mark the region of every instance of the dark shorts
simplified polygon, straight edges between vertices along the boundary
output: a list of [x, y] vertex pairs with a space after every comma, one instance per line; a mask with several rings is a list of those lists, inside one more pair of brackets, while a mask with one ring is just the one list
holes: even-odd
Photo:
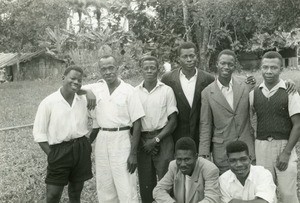
[[64, 186], [68, 184], [68, 182], [80, 182], [85, 181], [92, 178], [91, 161], [91, 152], [92, 150], [91, 145], [87, 138], [84, 135], [83, 137], [75, 139], [71, 141], [53, 145], [50, 146], [51, 151], [50, 152], [47, 159], [48, 161], [47, 173], [45, 183], [51, 185]]

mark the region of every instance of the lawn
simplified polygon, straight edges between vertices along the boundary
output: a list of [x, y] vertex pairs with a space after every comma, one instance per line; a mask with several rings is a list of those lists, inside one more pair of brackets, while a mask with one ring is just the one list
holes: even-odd
[[[42, 202], [45, 197], [45, 185], [44, 181], [46, 169], [46, 156], [42, 151], [37, 144], [33, 142], [31, 127], [17, 129], [6, 131], [0, 131], [0, 202]], [[43, 98], [59, 88], [61, 81], [55, 80], [38, 80], [36, 81], [26, 81], [0, 84], [0, 93], [1, 97], [0, 104], [0, 128], [29, 124], [33, 123], [34, 118], [38, 105]], [[97, 202], [95, 179], [94, 178], [86, 183], [82, 196], [82, 202], [90, 203]], [[300, 71], [285, 71], [282, 75], [283, 78], [288, 78], [293, 79], [300, 91]], [[138, 84], [140, 78], [135, 78], [128, 82], [134, 85]], [[251, 73], [256, 77], [258, 82], [262, 80], [259, 73]], [[64, 191], [62, 202], [67, 202], [67, 196]], [[298, 184], [300, 179], [300, 172], [298, 175]], [[298, 155], [300, 150], [298, 145]]]

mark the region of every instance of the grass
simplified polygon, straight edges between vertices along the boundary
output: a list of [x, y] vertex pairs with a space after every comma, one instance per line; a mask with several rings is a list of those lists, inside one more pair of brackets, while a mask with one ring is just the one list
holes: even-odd
[[[31, 127], [5, 131], [0, 131], [0, 202], [26, 202], [30, 203], [37, 202], [43, 202], [45, 195], [45, 185], [44, 181], [46, 173], [46, 156], [43, 151], [39, 148], [38, 144], [33, 142], [32, 131]], [[15, 126], [33, 123], [34, 118], [38, 105], [42, 99], [59, 88], [62, 82], [58, 80], [40, 80], [35, 81], [26, 81], [0, 84], [0, 128]], [[94, 178], [86, 182], [82, 195], [82, 203], [88, 203], [97, 202], [96, 185]], [[289, 78], [295, 81], [299, 91], [300, 85], [300, 71], [285, 71], [282, 75], [284, 79]], [[138, 76], [128, 81], [133, 85], [137, 85], [141, 80]], [[252, 73], [256, 78], [258, 83], [262, 80], [259, 73]], [[66, 191], [65, 190], [61, 202], [68, 202]], [[300, 172], [298, 175], [298, 184], [300, 181]], [[300, 155], [300, 149], [298, 145], [298, 155]]]

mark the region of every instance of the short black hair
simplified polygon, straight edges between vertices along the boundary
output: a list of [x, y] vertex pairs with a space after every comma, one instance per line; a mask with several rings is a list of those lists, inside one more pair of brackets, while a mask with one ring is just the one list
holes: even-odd
[[230, 153], [243, 152], [245, 151], [248, 156], [249, 154], [249, 150], [247, 144], [245, 142], [238, 140], [231, 142], [226, 146], [226, 149], [227, 157]]
[[228, 49], [224, 49], [226, 50], [222, 50], [218, 55], [217, 60], [218, 61], [221, 56], [224, 55], [229, 55], [234, 57], [235, 61], [237, 61], [237, 58], [235, 53], [234, 52], [234, 51]]
[[262, 57], [262, 60], [261, 61], [266, 58], [269, 59], [274, 59], [276, 58], [280, 60], [281, 64], [282, 67], [283, 63], [283, 58], [281, 54], [275, 51], [270, 51], [266, 52]]
[[146, 55], [142, 57], [139, 62], [140, 67], [142, 67], [143, 62], [148, 61], [155, 61], [156, 62], [156, 66], [158, 69], [159, 65], [159, 62], [157, 58], [153, 56], [149, 55]]
[[189, 49], [194, 48], [195, 52], [196, 55], [197, 50], [196, 46], [193, 42], [187, 41], [189, 42], [185, 42], [181, 43], [177, 49], [177, 53], [179, 57], [181, 53], [182, 48], [183, 49]]
[[175, 146], [175, 153], [178, 150], [189, 150], [193, 152], [193, 154], [196, 154], [197, 153], [196, 144], [194, 140], [192, 138], [188, 137], [184, 137], [180, 138], [176, 143]]
[[100, 63], [100, 62], [102, 59], [106, 59], [112, 57], [114, 60], [116, 64], [117, 62], [117, 61], [114, 55], [110, 54], [106, 54], [108, 55], [104, 55], [99, 58], [98, 63], [98, 67]]
[[64, 74], [62, 75], [67, 76], [68, 75], [70, 71], [74, 70], [80, 72], [83, 76], [83, 71], [81, 67], [76, 65], [72, 65], [68, 66], [64, 72]]

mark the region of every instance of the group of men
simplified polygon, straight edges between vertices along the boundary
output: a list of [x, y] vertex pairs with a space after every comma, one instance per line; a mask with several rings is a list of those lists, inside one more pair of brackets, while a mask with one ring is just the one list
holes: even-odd
[[[297, 158], [294, 147], [300, 136], [300, 98], [297, 92], [288, 92], [284, 81], [279, 77], [283, 67], [281, 54], [274, 52], [268, 52], [262, 57], [261, 66], [262, 75], [264, 80], [258, 87], [254, 87], [255, 79], [249, 76], [246, 80], [231, 75], [236, 68], [237, 58], [233, 51], [225, 50], [218, 55], [217, 62], [218, 73], [216, 78], [210, 74], [197, 68], [197, 56], [195, 44], [186, 41], [178, 47], [178, 58], [181, 68], [165, 73], [160, 82], [158, 79], [159, 63], [156, 57], [144, 56], [139, 62], [144, 81], [135, 88], [118, 78], [118, 63], [112, 55], [104, 56], [99, 59], [99, 69], [103, 79], [96, 83], [81, 87], [83, 72], [79, 67], [73, 66], [67, 68], [64, 74], [62, 87], [42, 101], [38, 109], [33, 130], [34, 138], [47, 155], [48, 163], [46, 180], [47, 190], [47, 202], [59, 202], [64, 186], [68, 184], [68, 191], [70, 202], [80, 202], [80, 195], [85, 181], [92, 177], [91, 166], [91, 143], [95, 140], [95, 155], [97, 192], [99, 202], [139, 202], [136, 177], [139, 178], [139, 189], [142, 202], [175, 202], [179, 203], [214, 202], [277, 202], [274, 180], [278, 186], [279, 196], [283, 202], [298, 203], [297, 192]], [[95, 110], [88, 111], [86, 97], [95, 101]], [[250, 119], [252, 114], [257, 117], [257, 125], [255, 133]], [[88, 117], [93, 117], [93, 129], [90, 135], [88, 129]], [[253, 159], [257, 166], [251, 165]]]

